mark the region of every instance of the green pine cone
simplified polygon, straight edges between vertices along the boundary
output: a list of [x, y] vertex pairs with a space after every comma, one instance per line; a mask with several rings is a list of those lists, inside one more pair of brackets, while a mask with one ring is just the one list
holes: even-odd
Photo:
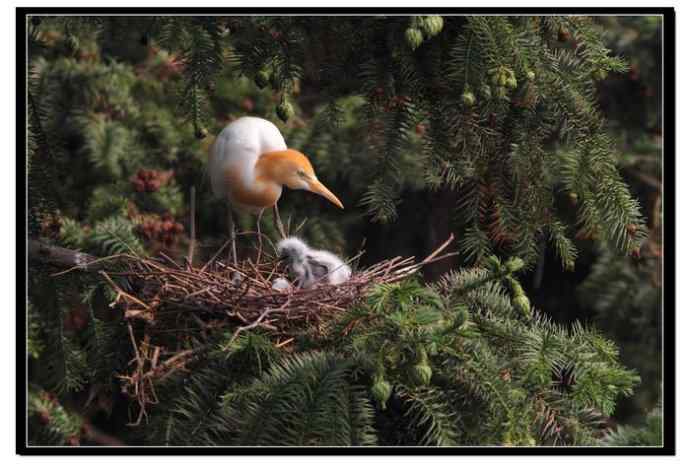
[[599, 81], [606, 79], [607, 75], [606, 71], [602, 69], [597, 69], [592, 72], [592, 76], [594, 80]]
[[443, 28], [443, 18], [440, 16], [427, 16], [422, 18], [421, 25], [422, 30], [427, 37], [432, 37], [440, 33]]
[[426, 361], [425, 362], [421, 362], [414, 365], [411, 370], [411, 377], [414, 384], [418, 386], [428, 386], [430, 382], [433, 372], [431, 368]]
[[513, 89], [517, 88], [518, 84], [514, 73], [512, 70], [509, 70], [507, 74], [506, 84], [509, 88]]
[[424, 39], [422, 32], [416, 28], [407, 28], [405, 32], [405, 38], [408, 45], [412, 50], [416, 50], [422, 43]]
[[464, 105], [468, 107], [472, 107], [476, 103], [476, 99], [474, 94], [468, 89], [463, 93], [462, 97], [462, 101]]
[[495, 273], [499, 273], [501, 268], [501, 264], [500, 260], [497, 256], [493, 255], [492, 255], [487, 258], [487, 264], [491, 271]]
[[283, 122], [287, 122], [294, 114], [294, 110], [291, 104], [286, 99], [282, 99], [280, 104], [276, 108], [276, 113]]
[[270, 82], [271, 77], [269, 71], [265, 69], [261, 69], [255, 76], [255, 77], [254, 81], [258, 88], [262, 89], [266, 87]]
[[512, 257], [509, 259], [504, 264], [510, 273], [515, 272], [521, 270], [524, 266], [525, 264], [523, 260], [517, 257]]
[[522, 294], [513, 298], [512, 303], [515, 308], [522, 314], [526, 317], [531, 317], [531, 305], [529, 300], [526, 295]]
[[392, 388], [391, 384], [381, 377], [377, 377], [371, 389], [374, 399], [381, 405], [382, 409], [386, 410], [386, 404], [392, 393]]

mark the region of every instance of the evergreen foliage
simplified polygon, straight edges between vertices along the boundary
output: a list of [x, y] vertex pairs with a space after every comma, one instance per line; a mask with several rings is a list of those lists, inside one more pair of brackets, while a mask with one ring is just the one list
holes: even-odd
[[228, 428], [234, 428], [238, 435], [232, 440], [237, 445], [287, 445], [294, 446], [325, 445], [330, 446], [371, 445], [376, 443], [376, 435], [373, 428], [373, 409], [363, 388], [350, 383], [353, 365], [352, 361], [330, 354], [318, 352], [292, 356], [275, 365], [265, 374], [241, 392], [235, 391], [225, 399], [229, 423]]
[[[294, 17], [139, 17], [127, 22], [117, 17], [47, 17], [30, 26], [28, 152], [30, 236], [102, 257], [125, 253], [183, 258], [189, 246], [190, 187], [196, 187], [197, 259], [207, 260], [224, 240], [224, 210], [205, 184], [205, 151], [219, 131], [237, 116], [251, 114], [274, 120], [291, 146], [308, 154], [324, 183], [335, 188], [350, 210], [344, 213], [326, 212], [315, 198], [304, 204], [287, 192], [280, 207], [310, 244], [354, 255], [366, 234], [377, 234], [383, 248], [367, 247], [375, 260], [420, 237], [423, 222], [434, 216], [417, 201], [446, 194], [450, 204], [444, 220], [458, 236], [463, 265], [427, 285], [419, 278], [373, 288], [361, 302], [329, 323], [319, 339], [305, 331], [284, 348], [262, 333], [223, 331], [176, 335], [181, 346], [199, 346], [205, 350], [187, 369], [167, 376], [155, 389], [155, 399], [134, 431], [112, 416], [113, 409], [129, 409], [131, 421], [139, 408], [117, 391], [132, 359], [129, 334], [144, 337], [143, 326], [112, 307], [115, 292], [90, 273], [74, 272], [60, 276], [36, 259], [31, 261], [27, 352], [30, 365], [30, 443], [66, 445], [78, 442], [81, 421], [100, 420], [126, 443], [164, 445], [523, 445], [596, 445], [618, 441], [649, 442], [645, 437], [628, 438], [623, 427], [601, 440], [620, 399], [631, 395], [640, 378], [619, 360], [617, 346], [592, 325], [559, 325], [531, 304], [520, 277], [537, 263], [547, 242], [565, 270], [573, 270], [580, 249], [574, 241], [576, 232], [605, 241], [611, 249], [582, 290], [602, 287], [593, 310], [606, 315], [629, 277], [611, 279], [603, 268], [639, 251], [648, 234], [640, 206], [620, 174], [615, 149], [597, 105], [596, 88], [606, 75], [626, 71], [625, 63], [610, 53], [595, 22], [585, 17], [416, 16], [318, 18]], [[276, 230], [264, 216], [261, 231], [275, 240]], [[254, 219], [244, 214], [239, 221], [241, 229], [254, 229]], [[392, 237], [390, 229], [407, 224], [416, 228]], [[562, 211], [562, 199], [575, 200], [574, 213]]]
[[659, 405], [653, 411], [648, 414], [644, 425], [638, 427], [626, 426], [620, 426], [605, 436], [604, 440], [604, 444], [610, 446], [661, 446], [663, 443], [663, 414]]
[[27, 400], [28, 404], [28, 414], [30, 421], [34, 424], [30, 433], [30, 444], [39, 445], [74, 445], [78, 444], [81, 428], [81, 419], [63, 408], [54, 396], [44, 391], [37, 389], [30, 389]]
[[[611, 134], [621, 150], [618, 166], [622, 175], [631, 187], [631, 191], [641, 202], [643, 213], [648, 222], [648, 239], [632, 257], [618, 257], [616, 247], [598, 240], [593, 247], [595, 258], [587, 278], [577, 289], [577, 299], [582, 309], [593, 315], [597, 325], [608, 332], [621, 348], [621, 360], [639, 372], [642, 382], [632, 399], [627, 399], [621, 403], [621, 421], [635, 425], [639, 424], [639, 415], [645, 415], [661, 398], [662, 379], [661, 370], [662, 318], [664, 313], [662, 300], [663, 278], [661, 271], [663, 265], [664, 245], [662, 233], [663, 228], [664, 196], [662, 192], [661, 87], [661, 53], [659, 18], [652, 17], [599, 19], [611, 30], [619, 30], [619, 34], [607, 34], [606, 39], [609, 46], [626, 55], [630, 62], [630, 71], [623, 77], [602, 83], [600, 93]], [[625, 228], [632, 232], [637, 231], [638, 225], [632, 224]]]

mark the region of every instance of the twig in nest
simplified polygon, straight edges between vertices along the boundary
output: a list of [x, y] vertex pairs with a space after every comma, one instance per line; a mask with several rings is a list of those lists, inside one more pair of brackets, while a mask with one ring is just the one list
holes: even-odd
[[267, 309], [252, 323], [246, 326], [242, 326], [237, 328], [235, 332], [231, 338], [229, 342], [230, 344], [234, 342], [241, 332], [252, 329], [260, 325], [263, 320], [269, 313], [279, 311], [283, 308], [278, 309]]
[[295, 340], [293, 337], [274, 345], [277, 348], [281, 348], [287, 345]]
[[227, 248], [231, 241], [227, 240], [221, 247], [211, 258], [200, 270], [202, 272], [206, 270], [209, 266], [213, 264], [213, 263], [222, 252]]

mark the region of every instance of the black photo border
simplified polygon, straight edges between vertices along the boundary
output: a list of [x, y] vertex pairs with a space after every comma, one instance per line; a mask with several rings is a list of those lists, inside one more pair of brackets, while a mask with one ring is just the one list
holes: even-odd
[[[20, 455], [551, 455], [676, 455], [675, 359], [676, 345], [675, 314], [675, 178], [675, 113], [675, 13], [673, 8], [577, 8], [294, 8], [61, 8], [19, 7], [15, 9], [16, 29], [16, 140], [17, 266], [16, 383], [16, 453]], [[27, 380], [25, 344], [26, 330], [26, 277], [27, 273], [26, 186], [25, 144], [26, 140], [26, 52], [27, 16], [52, 14], [95, 15], [107, 14], [152, 15], [170, 14], [219, 15], [253, 14], [261, 15], [302, 14], [325, 15], [345, 14], [350, 15], [399, 14], [419, 15], [430, 14], [461, 14], [598, 15], [663, 15], [663, 90], [662, 95], [663, 125], [663, 189], [664, 231], [662, 323], [663, 327], [663, 409], [664, 446], [658, 447], [391, 447], [169, 447], [153, 446], [101, 447], [97, 446], [63, 447], [27, 446], [26, 384]]]

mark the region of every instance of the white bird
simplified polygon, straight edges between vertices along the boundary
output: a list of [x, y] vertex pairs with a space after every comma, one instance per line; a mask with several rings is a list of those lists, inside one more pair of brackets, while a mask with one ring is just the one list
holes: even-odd
[[228, 222], [232, 244], [233, 259], [236, 263], [235, 233], [232, 208], [258, 214], [260, 218], [266, 208], [273, 206], [275, 221], [282, 237], [286, 237], [278, 210], [277, 203], [285, 186], [291, 189], [305, 190], [321, 195], [337, 206], [343, 208], [339, 199], [318, 180], [309, 159], [298, 151], [288, 148], [278, 128], [272, 123], [264, 119], [253, 117], [242, 117], [227, 125], [210, 146], [208, 167], [213, 191], [216, 196], [225, 199], [228, 204]]
[[321, 281], [325, 281], [332, 285], [336, 285], [347, 281], [351, 275], [351, 268], [336, 255], [328, 251], [311, 249], [304, 241], [296, 237], [290, 237], [280, 241], [277, 246], [279, 256], [288, 262], [290, 273], [295, 277], [300, 288], [309, 288]]

